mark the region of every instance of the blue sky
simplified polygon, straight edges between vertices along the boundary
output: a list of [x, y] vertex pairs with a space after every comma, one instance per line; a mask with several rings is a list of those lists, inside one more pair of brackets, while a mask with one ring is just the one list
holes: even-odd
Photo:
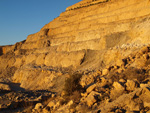
[[67, 7], [80, 1], [82, 0], [0, 0], [0, 45], [6, 45], [15, 44], [15, 43], [26, 39], [29, 34], [32, 34], [38, 32], [43, 26], [51, 21], [55, 18], [59, 16], [61, 12], [64, 12]]

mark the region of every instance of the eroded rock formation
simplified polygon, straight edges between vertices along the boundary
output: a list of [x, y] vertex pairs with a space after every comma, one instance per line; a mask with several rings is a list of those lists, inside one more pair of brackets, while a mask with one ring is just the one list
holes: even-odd
[[[39, 101], [32, 101], [33, 103], [29, 109], [30, 112], [89, 112], [87, 111], [96, 112], [118, 112], [145, 112], [150, 111], [149, 98], [150, 91], [149, 90], [150, 51], [150, 0], [129, 0], [131, 1], [123, 0], [82, 0], [82, 1], [67, 8], [65, 12], [61, 13], [60, 16], [44, 26], [39, 32], [29, 35], [26, 40], [19, 42], [14, 45], [0, 47], [0, 83], [7, 88], [0, 88], [0, 90], [5, 93], [0, 98], [1, 103], [3, 99], [9, 101], [2, 106], [1, 107], [4, 111], [12, 105], [11, 100], [7, 98], [11, 91], [25, 91], [22, 95], [25, 93], [30, 93], [26, 90], [44, 90], [43, 95], [49, 91], [49, 96], [54, 92], [57, 94], [52, 99], [51, 96], [47, 98], [47, 103], [44, 98]], [[78, 90], [73, 91], [69, 97], [65, 94], [64, 87], [66, 83], [65, 79], [69, 78], [72, 72], [82, 74], [78, 84], [82, 87], [82, 91]], [[18, 105], [19, 101], [15, 100], [16, 96], [13, 96], [14, 101]], [[17, 84], [10, 87], [12, 83]], [[32, 100], [34, 99], [27, 98], [27, 100]], [[10, 89], [7, 91], [3, 90], [5, 89]], [[20, 98], [24, 98], [21, 95]], [[69, 80], [74, 80], [75, 78]], [[21, 106], [17, 106], [16, 108]], [[20, 101], [25, 104], [24, 102]]]

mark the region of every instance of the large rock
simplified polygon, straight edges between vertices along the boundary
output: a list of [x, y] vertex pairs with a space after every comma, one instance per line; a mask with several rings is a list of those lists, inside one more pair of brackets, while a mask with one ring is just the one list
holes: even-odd
[[90, 86], [86, 89], [86, 93], [91, 93], [89, 92], [93, 91], [96, 86], [96, 84], [94, 84]]
[[13, 78], [13, 82], [22, 84], [20, 86], [26, 89], [33, 89], [31, 90], [35, 89], [33, 90], [37, 89], [36, 90], [42, 89], [44, 89], [42, 90], [47, 89], [53, 86], [54, 84], [54, 79], [55, 79], [60, 76], [61, 73], [60, 72], [56, 72], [52, 70], [46, 69], [42, 69], [38, 67], [22, 67], [22, 68], [17, 70], [14, 75]]
[[50, 66], [51, 66], [58, 67], [56, 66], [64, 67], [75, 66], [75, 67], [80, 65], [81, 64], [83, 59], [84, 59], [84, 55], [85, 55], [84, 51], [79, 51], [77, 52], [69, 52], [71, 53], [63, 52], [61, 53], [57, 52], [59, 53], [53, 52], [49, 53], [45, 58], [45, 65]]
[[125, 88], [118, 82], [114, 82], [113, 85], [116, 91], [117, 90], [123, 91]]
[[10, 86], [6, 84], [0, 83], [0, 90], [4, 91], [2, 90], [7, 91], [11, 91], [11, 90]]
[[93, 91], [87, 96], [87, 98], [85, 100], [88, 106], [91, 107], [98, 99], [99, 96], [100, 98], [101, 94], [100, 93]]
[[132, 111], [140, 111], [140, 105], [137, 103], [133, 101], [130, 101], [127, 105], [131, 112]]
[[109, 71], [108, 69], [103, 69], [102, 71], [102, 75], [107, 75]]
[[125, 89], [119, 82], [114, 82], [113, 85], [114, 89], [111, 89], [110, 96], [111, 99], [114, 100], [120, 96], [121, 95], [122, 95]]
[[126, 90], [131, 91], [135, 90], [137, 88], [138, 84], [137, 85], [136, 81], [132, 80], [127, 80], [126, 85]]

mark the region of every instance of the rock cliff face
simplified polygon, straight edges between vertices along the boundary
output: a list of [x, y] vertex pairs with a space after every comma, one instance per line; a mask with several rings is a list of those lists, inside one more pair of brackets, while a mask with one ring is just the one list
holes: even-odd
[[[119, 107], [120, 113], [128, 110], [121, 107], [125, 106], [132, 111], [149, 110], [149, 103], [143, 104], [147, 107], [140, 108], [140, 106], [136, 99], [132, 99], [126, 103], [119, 106], [117, 103], [121, 102], [121, 99], [129, 98], [131, 96], [142, 90], [148, 90], [149, 73], [150, 43], [150, 0], [129, 0], [131, 1], [123, 0], [82, 0], [82, 1], [67, 8], [65, 12], [61, 13], [60, 16], [44, 26], [39, 32], [29, 35], [26, 40], [19, 42], [14, 45], [0, 47], [0, 82], [7, 84], [10, 83], [20, 84], [19, 88], [24, 88], [24, 90], [50, 90], [59, 94], [61, 93], [66, 79], [69, 75], [71, 70], [74, 72], [80, 72], [83, 76], [81, 77], [80, 84], [84, 89], [86, 89], [93, 84], [95, 84], [92, 88], [81, 94], [82, 97], [80, 101], [82, 105], [84, 103], [90, 107], [99, 111], [108, 112], [117, 110]], [[62, 109], [59, 104], [54, 110], [54, 105], [49, 107], [53, 107], [53, 110], [59, 112], [65, 110], [65, 107], [70, 106], [71, 101]], [[135, 108], [128, 108], [133, 101], [138, 104]], [[77, 106], [76, 111], [81, 111], [82, 106]], [[99, 104], [105, 105], [109, 102], [109, 106], [103, 107]], [[141, 89], [143, 85], [148, 86], [144, 89]], [[114, 100], [121, 95], [120, 100]], [[54, 103], [59, 101], [58, 96]], [[137, 75], [133, 76], [133, 70]], [[114, 108], [113, 104], [115, 104], [118, 108]], [[138, 95], [139, 98], [142, 98], [142, 95]], [[128, 94], [125, 96], [121, 94]], [[146, 93], [140, 93], [144, 95]]]
[[[92, 50], [101, 50], [115, 47], [116, 46], [121, 46], [129, 43], [134, 45], [135, 44], [145, 44], [149, 42], [149, 35], [148, 29], [150, 25], [149, 17], [148, 17], [150, 10], [149, 4], [149, 0], [134, 0], [130, 1], [122, 0], [117, 1], [113, 0], [109, 1], [109, 0], [99, 0], [91, 1], [93, 0], [86, 1], [88, 0], [84, 0], [70, 7], [58, 17], [51, 22], [46, 25], [38, 32], [27, 37], [27, 40], [21, 43], [18, 43], [13, 46], [2, 47], [1, 55], [3, 53], [5, 54], [11, 50], [15, 50], [16, 54], [22, 51], [33, 51], [28, 53], [30, 53], [34, 55], [36, 60], [38, 55], [34, 54], [41, 54], [49, 53], [50, 51], [57, 52], [57, 54], [68, 54], [71, 52], [89, 49]], [[67, 65], [63, 65], [60, 61], [60, 65], [64, 67]], [[75, 66], [77, 64], [71, 63], [69, 64]], [[44, 64], [48, 65], [46, 60]], [[51, 66], [56, 65], [54, 62]], [[47, 56], [46, 54], [44, 58]], [[83, 58], [79, 59], [79, 61]], [[84, 5], [84, 7], [81, 6]], [[85, 55], [80, 55], [83, 56]]]

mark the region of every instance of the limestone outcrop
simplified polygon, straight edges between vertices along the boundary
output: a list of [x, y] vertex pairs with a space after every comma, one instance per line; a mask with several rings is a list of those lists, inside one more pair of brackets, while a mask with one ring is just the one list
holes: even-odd
[[[104, 113], [113, 112], [117, 113], [140, 112], [150, 112], [150, 102], [149, 98], [150, 90], [150, 43], [150, 0], [145, 0], [84, 0], [66, 8], [65, 12], [61, 13], [60, 16], [44, 26], [39, 32], [29, 35], [26, 40], [17, 43], [13, 45], [5, 46], [0, 46], [0, 82], [2, 95], [0, 95], [0, 110], [7, 112], [8, 109], [24, 109], [20, 112], [47, 113], [52, 112], [58, 113], [62, 112], [69, 113], [79, 112], [84, 113], [91, 112]], [[68, 80], [70, 85], [66, 85]]]

